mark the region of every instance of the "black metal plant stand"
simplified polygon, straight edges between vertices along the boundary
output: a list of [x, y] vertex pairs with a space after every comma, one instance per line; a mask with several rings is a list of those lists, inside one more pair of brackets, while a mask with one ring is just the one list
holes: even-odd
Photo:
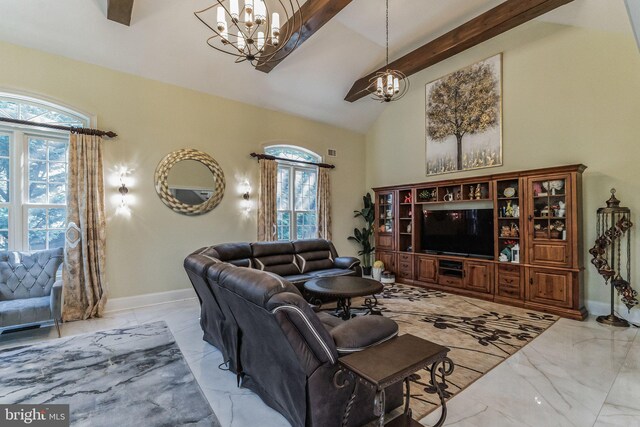
[[[599, 323], [619, 327], [629, 327], [629, 322], [615, 315], [615, 289], [621, 297], [622, 301], [629, 309], [638, 304], [637, 293], [630, 284], [630, 273], [631, 255], [630, 234], [629, 229], [634, 225], [630, 220], [630, 208], [620, 206], [620, 201], [615, 196], [615, 189], [611, 189], [611, 198], [606, 202], [607, 207], [599, 208], [597, 212], [597, 238], [595, 244], [589, 251], [593, 258], [591, 262], [597, 269], [599, 274], [605, 279], [605, 284], [610, 284], [611, 290], [610, 315], [600, 316], [596, 319]], [[625, 262], [626, 272], [626, 279], [621, 275], [623, 264], [623, 241], [626, 236], [626, 258]]]

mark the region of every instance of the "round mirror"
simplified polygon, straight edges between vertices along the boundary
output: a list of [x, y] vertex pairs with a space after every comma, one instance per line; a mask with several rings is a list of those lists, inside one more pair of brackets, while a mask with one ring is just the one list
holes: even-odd
[[155, 178], [156, 190], [162, 201], [173, 210], [180, 213], [190, 215], [198, 215], [208, 212], [217, 206], [221, 200], [224, 193], [225, 185], [224, 174], [215, 159], [205, 153], [190, 149], [182, 149], [169, 154], [161, 161], [156, 170]]
[[190, 205], [198, 205], [203, 203], [210, 199], [215, 192], [216, 184], [215, 177], [205, 165], [195, 160], [183, 160], [176, 163], [169, 172], [168, 177], [168, 184], [169, 192], [177, 199], [181, 202]]

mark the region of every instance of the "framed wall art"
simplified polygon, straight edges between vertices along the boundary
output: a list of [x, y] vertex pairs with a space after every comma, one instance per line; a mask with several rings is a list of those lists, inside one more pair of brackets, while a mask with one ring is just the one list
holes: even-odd
[[426, 176], [502, 165], [502, 53], [459, 70], [426, 84]]

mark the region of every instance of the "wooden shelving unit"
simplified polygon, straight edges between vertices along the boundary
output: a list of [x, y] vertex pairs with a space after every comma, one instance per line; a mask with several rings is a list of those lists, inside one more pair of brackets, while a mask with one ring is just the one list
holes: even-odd
[[[455, 180], [448, 180], [374, 189], [376, 196], [376, 258], [385, 262], [385, 268], [394, 272], [398, 282], [428, 287], [547, 312], [574, 319], [584, 319], [587, 314], [584, 308], [581, 282], [583, 274], [581, 231], [581, 178], [585, 165], [566, 166], [500, 174]], [[495, 256], [491, 260], [441, 254], [425, 253], [421, 247], [422, 212], [429, 206], [451, 205], [451, 210], [470, 203], [481, 203], [493, 206], [494, 216]], [[519, 250], [519, 257], [514, 260], [514, 248]]]

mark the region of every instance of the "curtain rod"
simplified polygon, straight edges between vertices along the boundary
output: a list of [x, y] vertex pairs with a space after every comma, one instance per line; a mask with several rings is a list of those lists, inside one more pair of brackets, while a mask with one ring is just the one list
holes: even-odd
[[259, 159], [277, 160], [296, 163], [306, 164], [316, 166], [323, 168], [334, 169], [335, 165], [324, 163], [318, 163], [299, 160], [295, 160], [284, 158], [278, 157], [271, 155], [265, 154], [251, 153], [250, 156]]
[[117, 133], [110, 131], [104, 131], [96, 129], [77, 127], [68, 126], [33, 122], [31, 121], [0, 117], [0, 122], [5, 122], [15, 124], [37, 127], [53, 129], [71, 132], [80, 134], [95, 135], [103, 137], [113, 138], [117, 137]]

